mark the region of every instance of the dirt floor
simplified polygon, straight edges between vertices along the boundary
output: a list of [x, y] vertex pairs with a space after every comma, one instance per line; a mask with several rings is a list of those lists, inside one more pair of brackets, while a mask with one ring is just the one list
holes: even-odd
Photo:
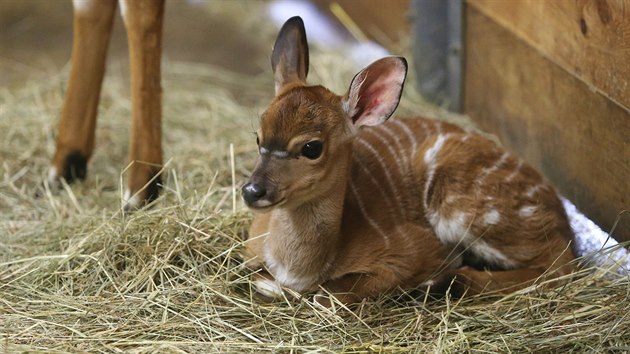
[[[217, 1], [211, 2], [178, 0], [166, 2], [166, 11], [164, 29], [164, 60], [193, 62], [218, 65], [233, 71], [245, 74], [256, 74], [266, 69], [269, 44], [260, 42], [258, 34], [254, 35], [238, 18], [239, 8], [243, 11], [258, 7], [237, 2], [229, 3], [225, 1], [218, 6]], [[1, 0], [0, 5], [0, 87], [15, 87], [29, 80], [45, 79], [49, 75], [54, 75], [69, 63], [72, 44], [72, 4], [70, 0]], [[122, 18], [117, 15], [109, 49], [109, 63], [121, 63], [123, 71], [127, 60], [127, 41]]]

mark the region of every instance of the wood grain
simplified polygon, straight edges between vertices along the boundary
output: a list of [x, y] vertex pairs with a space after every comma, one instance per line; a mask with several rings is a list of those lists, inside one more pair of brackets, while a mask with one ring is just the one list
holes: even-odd
[[608, 96], [630, 112], [630, 1], [623, 0], [467, 0], [469, 5], [492, 19], [539, 51], [550, 60], [585, 82], [599, 92]]
[[[630, 117], [630, 113], [560, 67], [514, 35], [474, 8], [468, 7], [466, 22], [466, 44], [464, 110], [484, 129], [498, 135], [507, 147], [517, 152], [540, 170], [571, 200], [607, 232], [619, 218], [619, 224], [612, 235], [618, 240], [630, 240]], [[618, 216], [625, 209], [625, 214]]]
[[336, 3], [347, 13], [366, 36], [387, 48], [392, 49], [396, 48], [400, 41], [408, 36], [410, 27], [409, 13], [409, 0], [389, 0], [385, 2], [381, 0], [315, 0], [314, 3], [318, 5], [321, 9], [332, 15], [329, 10], [332, 3]]

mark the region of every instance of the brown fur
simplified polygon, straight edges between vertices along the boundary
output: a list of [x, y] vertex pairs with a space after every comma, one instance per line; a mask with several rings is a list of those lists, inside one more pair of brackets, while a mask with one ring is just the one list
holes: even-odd
[[[85, 177], [85, 165], [93, 153], [97, 110], [101, 85], [105, 69], [105, 59], [116, 7], [117, 0], [93, 0], [93, 6], [86, 11], [74, 11], [74, 36], [72, 56], [72, 69], [60, 122], [56, 150], [52, 163], [55, 173], [51, 178], [65, 178], [69, 181]], [[129, 152], [129, 159], [132, 164], [128, 179], [128, 190], [131, 197], [137, 193], [138, 200], [153, 200], [157, 195], [157, 180], [144, 187], [160, 170], [162, 163], [161, 132], [161, 99], [160, 70], [164, 0], [134, 0], [127, 2], [125, 21], [129, 44], [131, 75], [132, 109], [132, 131]]]
[[[258, 136], [262, 153], [249, 182], [266, 187], [265, 205], [250, 201], [250, 206], [259, 212], [253, 222], [246, 245], [246, 262], [253, 269], [265, 268], [281, 285], [300, 292], [312, 292], [324, 287], [342, 302], [354, 302], [399, 288], [410, 289], [428, 281], [449, 284], [455, 277], [457, 290], [475, 294], [487, 291], [510, 291], [527, 286], [546, 273], [556, 277], [573, 271], [572, 234], [565, 213], [554, 189], [529, 165], [482, 137], [450, 124], [421, 118], [405, 119], [353, 130], [352, 124], [388, 104], [383, 120], [387, 118], [397, 103], [391, 77], [400, 67], [401, 59], [386, 58], [365, 69], [355, 79], [348, 94], [337, 96], [321, 86], [304, 86], [305, 77], [281, 84], [276, 96], [262, 117]], [[322, 141], [324, 148], [320, 158], [310, 160], [299, 154], [303, 145], [312, 140]], [[352, 95], [360, 97], [358, 119], [351, 118], [344, 103]], [[492, 270], [479, 270], [468, 266], [460, 267], [462, 260], [472, 259]]]

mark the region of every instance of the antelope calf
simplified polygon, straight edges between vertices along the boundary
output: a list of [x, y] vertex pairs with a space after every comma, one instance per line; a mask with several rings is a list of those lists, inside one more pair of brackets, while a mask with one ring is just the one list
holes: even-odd
[[[257, 137], [259, 157], [250, 179], [242, 188], [244, 202], [257, 213], [250, 230], [245, 253], [247, 264], [254, 269], [261, 269], [254, 281], [257, 290], [268, 296], [279, 295], [284, 287], [303, 293], [325, 289], [342, 302], [351, 303], [395, 289], [408, 289], [432, 282], [455, 279], [461, 290], [473, 294], [489, 291], [509, 291], [530, 285], [545, 273], [557, 277], [573, 270], [572, 232], [562, 205], [554, 189], [527, 163], [482, 137], [451, 124], [422, 118], [387, 120], [397, 107], [406, 75], [407, 65], [403, 57], [382, 58], [357, 73], [344, 96], [338, 96], [322, 86], [306, 86], [309, 57], [302, 19], [295, 17], [288, 20], [280, 31], [272, 53], [272, 64], [275, 80], [275, 97], [262, 115]], [[483, 265], [484, 271], [472, 265]], [[328, 298], [318, 297], [325, 304]]]
[[[130, 168], [125, 196], [127, 208], [134, 208], [157, 197], [160, 182], [159, 173], [162, 163], [161, 132], [161, 76], [160, 72], [164, 0], [119, 0], [120, 8], [127, 32], [131, 72], [132, 114], [132, 129], [129, 151]], [[49, 181], [55, 185], [60, 177], [69, 182], [86, 177], [87, 163], [93, 152], [97, 111], [101, 86], [105, 69], [106, 54], [116, 8], [117, 0], [73, 0], [74, 12], [74, 31], [71, 72], [60, 121], [55, 152], [49, 174]]]

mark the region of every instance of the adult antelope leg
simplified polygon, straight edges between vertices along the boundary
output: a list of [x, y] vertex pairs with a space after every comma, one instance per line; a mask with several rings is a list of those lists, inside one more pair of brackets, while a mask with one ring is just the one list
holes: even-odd
[[128, 189], [126, 193], [126, 208], [135, 208], [156, 198], [158, 194], [161, 181], [157, 175], [161, 169], [162, 161], [161, 132], [161, 78], [160, 71], [164, 6], [164, 0], [122, 0], [124, 21], [127, 29], [131, 70], [132, 116], [132, 128], [129, 155], [129, 160], [131, 164], [128, 177]]
[[107, 49], [112, 27], [114, 14], [116, 7], [116, 0], [95, 0], [75, 3], [74, 12], [74, 34], [72, 54], [72, 65], [71, 72], [62, 112], [56, 144], [56, 149], [49, 174], [49, 182], [54, 183], [58, 178], [62, 177], [71, 182], [76, 179], [84, 179], [87, 171], [86, 164], [93, 151], [94, 143], [96, 118], [102, 81], [105, 70], [105, 64]]

